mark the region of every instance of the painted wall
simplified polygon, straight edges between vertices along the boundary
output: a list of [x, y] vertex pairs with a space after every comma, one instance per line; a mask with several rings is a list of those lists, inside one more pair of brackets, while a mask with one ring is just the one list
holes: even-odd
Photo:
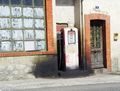
[[0, 81], [11, 80], [27, 79], [34, 79], [40, 77], [48, 77], [57, 76], [57, 59], [56, 55], [41, 55], [37, 56], [30, 56], [14, 57], [4, 57], [6, 58], [2, 57], [0, 59]]
[[[119, 28], [120, 23], [119, 19], [120, 15], [120, 8], [119, 10], [120, 6], [120, 4], [119, 2], [118, 4], [119, 0], [113, 0], [115, 1], [111, 0], [84, 0], [83, 3], [83, 7], [84, 7], [83, 9], [83, 13], [86, 14], [97, 13], [106, 14], [110, 16], [110, 25], [111, 41], [111, 55], [112, 67], [112, 71], [120, 71], [120, 64], [119, 66], [120, 62], [120, 37], [118, 37], [118, 41], [114, 41], [114, 37], [113, 39], [114, 33], [118, 33], [120, 36], [120, 26]], [[97, 8], [99, 9], [94, 9]]]
[[56, 0], [55, 14], [56, 18], [55, 18], [57, 23], [65, 23], [72, 22], [74, 25], [74, 0]]

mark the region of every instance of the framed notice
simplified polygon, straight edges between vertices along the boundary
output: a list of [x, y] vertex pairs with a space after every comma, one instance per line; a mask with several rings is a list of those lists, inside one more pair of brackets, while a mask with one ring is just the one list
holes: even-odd
[[75, 31], [71, 30], [69, 31], [68, 32], [68, 44], [75, 44], [76, 42], [76, 35]]

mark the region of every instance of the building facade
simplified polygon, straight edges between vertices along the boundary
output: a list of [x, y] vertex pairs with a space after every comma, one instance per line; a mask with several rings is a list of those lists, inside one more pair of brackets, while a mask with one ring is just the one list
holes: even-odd
[[118, 0], [103, 0], [105, 1], [97, 0], [41, 0], [0, 0], [0, 57], [0, 80], [22, 79], [27, 78], [33, 78], [37, 77], [41, 75], [41, 73], [45, 73], [48, 75], [53, 74], [57, 72], [57, 44], [57, 34], [61, 28], [66, 27], [70, 24], [72, 24], [79, 29], [79, 58], [80, 58], [79, 62], [81, 70], [95, 69], [99, 69], [103, 68], [109, 71], [114, 72], [120, 72], [119, 59], [119, 42], [120, 44], [119, 35], [119, 20], [118, 22], [119, 16], [119, 6]]
[[[119, 18], [119, 7], [118, 0], [113, 1], [111, 0], [106, 0], [102, 1], [98, 0], [64, 0], [56, 0], [55, 18], [54, 16], [54, 18], [56, 21], [57, 26], [62, 26], [63, 27], [70, 22], [72, 22], [76, 28], [78, 28], [80, 31], [80, 49], [81, 47], [80, 54], [80, 62], [83, 68], [87, 66], [87, 68], [97, 69], [104, 68], [112, 72], [119, 72], [120, 69], [119, 64], [119, 41], [119, 21], [116, 20]], [[54, 29], [56, 32], [55, 28]], [[59, 27], [58, 28], [59, 31]]]
[[0, 76], [1, 80], [19, 79], [22, 78], [33, 78], [35, 77], [30, 74], [36, 74], [36, 69], [35, 65], [42, 61], [40, 60], [50, 59], [52, 54], [55, 54], [55, 51], [53, 37], [53, 25], [52, 6], [52, 0], [0, 0], [0, 46], [0, 72], [1, 72]]

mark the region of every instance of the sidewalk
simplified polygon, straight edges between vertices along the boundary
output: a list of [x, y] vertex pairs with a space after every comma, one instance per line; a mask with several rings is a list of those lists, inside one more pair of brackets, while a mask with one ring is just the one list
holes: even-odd
[[0, 82], [0, 87], [1, 91], [9, 91], [7, 90], [8, 88], [9, 90], [10, 91], [13, 91], [11, 90], [10, 89], [23, 89], [38, 88], [53, 87], [62, 86], [66, 86], [79, 85], [83, 85], [94, 84], [109, 83], [116, 83], [120, 82], [120, 77], [119, 75], [103, 74], [99, 74], [97, 75], [93, 75], [85, 77], [69, 78], [57, 78], [53, 79], [41, 78], [29, 80], [22, 80], [10, 81], [6, 81]]

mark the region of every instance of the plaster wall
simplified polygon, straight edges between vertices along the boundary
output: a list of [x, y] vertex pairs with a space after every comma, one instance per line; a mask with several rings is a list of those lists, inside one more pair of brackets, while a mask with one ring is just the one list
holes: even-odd
[[70, 22], [74, 24], [75, 20], [74, 22], [74, 0], [56, 0], [56, 5], [55, 9], [56, 7], [55, 12], [55, 17], [56, 15], [55, 19], [57, 23], [66, 23]]

